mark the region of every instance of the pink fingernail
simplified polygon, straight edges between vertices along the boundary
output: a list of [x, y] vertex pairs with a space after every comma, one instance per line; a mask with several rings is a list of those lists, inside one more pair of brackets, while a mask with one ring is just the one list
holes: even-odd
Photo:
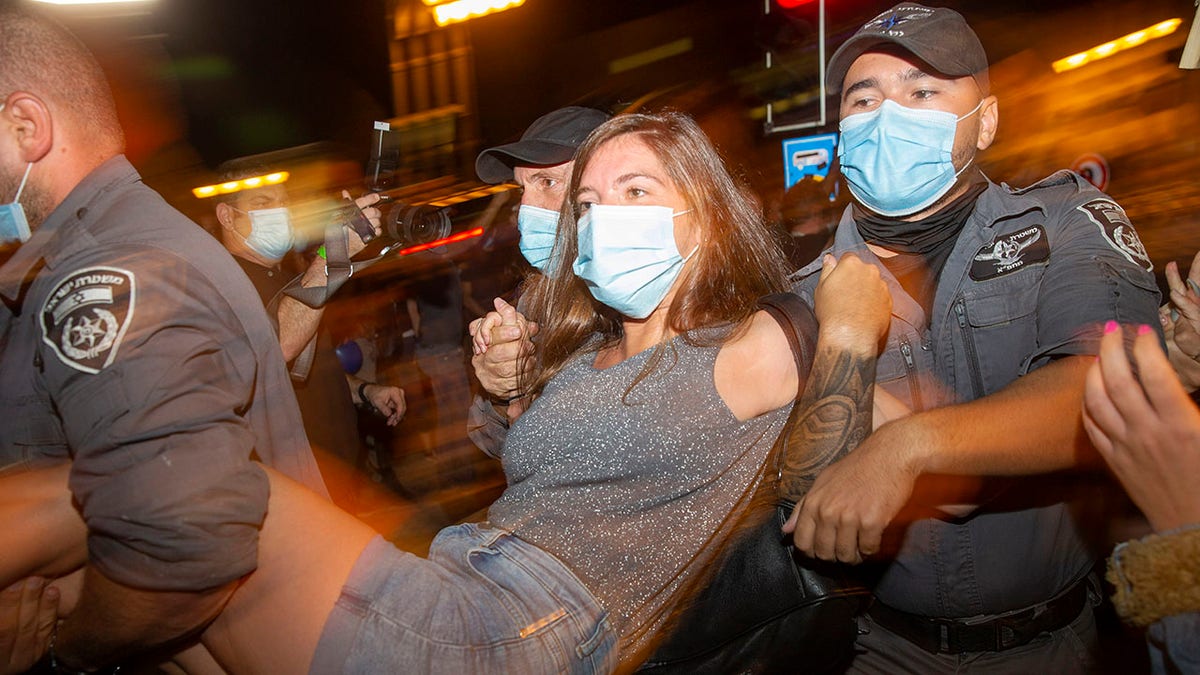
[[1143, 324], [1138, 326], [1137, 331], [1137, 335], [1145, 335], [1151, 333], [1151, 327], [1145, 324]]
[[1109, 334], [1117, 331], [1119, 328], [1118, 324], [1114, 321], [1110, 320], [1105, 323], [1104, 328], [1104, 333]]

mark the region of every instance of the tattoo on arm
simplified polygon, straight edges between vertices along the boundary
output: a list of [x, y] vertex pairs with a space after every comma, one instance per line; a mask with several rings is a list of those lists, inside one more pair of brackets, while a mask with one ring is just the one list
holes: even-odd
[[851, 355], [837, 349], [818, 344], [813, 364], [802, 395], [789, 416], [782, 444], [780, 496], [796, 502], [808, 492], [820, 471], [852, 450], [871, 432], [876, 358]]

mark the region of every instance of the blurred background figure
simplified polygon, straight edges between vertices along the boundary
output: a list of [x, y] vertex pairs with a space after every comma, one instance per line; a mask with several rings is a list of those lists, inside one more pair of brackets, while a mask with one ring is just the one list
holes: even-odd
[[[218, 197], [215, 206], [221, 240], [254, 285], [277, 328], [285, 360], [289, 363], [293, 383], [308, 438], [335, 502], [352, 513], [362, 476], [356, 471], [366, 464], [354, 405], [366, 406], [395, 426], [406, 411], [404, 392], [398, 387], [383, 385], [346, 372], [335, 353], [331, 330], [322, 321], [324, 307], [314, 308], [284, 294], [282, 290], [296, 279], [302, 287], [323, 286], [326, 281], [326, 259], [316, 254], [306, 266], [291, 253], [296, 240], [288, 191], [283, 182], [244, 188]], [[264, 178], [281, 170], [252, 157], [228, 161], [217, 170], [221, 184]], [[371, 206], [379, 198], [373, 195], [357, 200], [378, 231], [379, 211]], [[359, 235], [342, 226], [351, 256], [365, 246]]]
[[463, 348], [465, 332], [463, 290], [459, 267], [443, 247], [416, 253], [412, 264], [420, 265], [420, 272], [407, 282], [406, 307], [414, 333], [414, 358], [431, 395], [420, 407], [430, 426], [421, 432], [426, 435], [427, 451], [436, 458], [439, 468], [455, 473], [461, 480], [469, 480], [471, 464], [453, 461], [465, 448], [466, 411], [470, 400], [470, 387], [467, 377], [465, 352]]
[[787, 189], [778, 203], [778, 212], [774, 220], [783, 235], [784, 249], [793, 267], [799, 269], [816, 259], [819, 254], [832, 243], [832, 236], [842, 212], [850, 201], [848, 191], [844, 190], [835, 165], [826, 178], [807, 177]]

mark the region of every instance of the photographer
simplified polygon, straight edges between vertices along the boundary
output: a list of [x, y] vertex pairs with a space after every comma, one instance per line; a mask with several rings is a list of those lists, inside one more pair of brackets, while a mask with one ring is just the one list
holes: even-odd
[[[403, 389], [374, 383], [345, 374], [337, 358], [329, 331], [320, 327], [325, 308], [313, 308], [280, 293], [297, 275], [288, 273], [284, 265], [294, 239], [288, 208], [288, 192], [282, 184], [273, 184], [223, 195], [215, 208], [221, 227], [221, 240], [250, 279], [264, 302], [269, 308], [278, 296], [278, 307], [271, 318], [276, 322], [282, 351], [292, 370], [292, 381], [301, 410], [305, 430], [333, 498], [342, 507], [352, 510], [354, 471], [361, 449], [354, 405], [369, 405], [393, 427], [403, 417], [406, 408]], [[250, 159], [228, 161], [217, 170], [222, 183], [270, 173], [273, 168]], [[307, 289], [326, 285], [326, 260], [317, 255], [299, 276], [299, 284]], [[355, 201], [379, 234], [379, 210], [372, 206], [380, 197], [371, 193]], [[366, 245], [358, 235], [346, 228], [347, 250], [351, 257]]]

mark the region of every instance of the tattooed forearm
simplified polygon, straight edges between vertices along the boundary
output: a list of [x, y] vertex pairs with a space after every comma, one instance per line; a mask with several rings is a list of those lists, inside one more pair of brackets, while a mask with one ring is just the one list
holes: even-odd
[[780, 492], [783, 498], [796, 502], [808, 492], [820, 471], [856, 447], [871, 431], [876, 357], [854, 355], [818, 342], [815, 358], [803, 394], [792, 411], [785, 429], [782, 450]]

